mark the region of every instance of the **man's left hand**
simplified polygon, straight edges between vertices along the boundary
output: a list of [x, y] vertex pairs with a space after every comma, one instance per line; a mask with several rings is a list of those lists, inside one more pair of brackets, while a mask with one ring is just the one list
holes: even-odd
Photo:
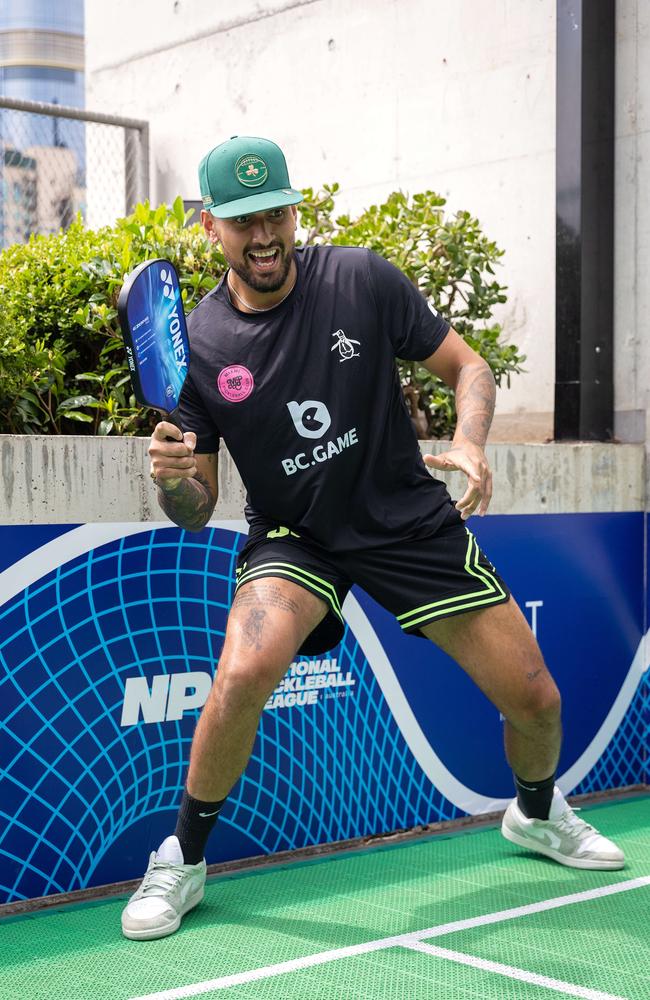
[[464, 495], [455, 505], [464, 521], [476, 512], [480, 517], [486, 513], [492, 496], [492, 475], [482, 448], [469, 442], [462, 445], [454, 445], [450, 450], [438, 455], [424, 455], [424, 462], [429, 468], [444, 471], [458, 470], [467, 474], [468, 486]]

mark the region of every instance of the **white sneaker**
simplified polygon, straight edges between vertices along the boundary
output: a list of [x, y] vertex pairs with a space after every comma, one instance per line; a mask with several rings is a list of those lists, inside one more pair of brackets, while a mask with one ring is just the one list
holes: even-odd
[[206, 860], [194, 865], [185, 864], [180, 844], [176, 836], [170, 836], [164, 840], [157, 852], [151, 852], [147, 871], [140, 886], [131, 897], [122, 914], [122, 931], [127, 938], [139, 940], [161, 938], [178, 930], [183, 916], [203, 899], [206, 876]]
[[592, 826], [580, 819], [566, 801], [559, 788], [555, 787], [548, 820], [531, 819], [526, 817], [519, 807], [516, 799], [508, 806], [502, 821], [502, 833], [505, 838], [516, 844], [547, 856], [564, 865], [576, 868], [589, 869], [614, 870], [622, 868], [625, 862], [624, 853], [613, 843], [604, 837]]

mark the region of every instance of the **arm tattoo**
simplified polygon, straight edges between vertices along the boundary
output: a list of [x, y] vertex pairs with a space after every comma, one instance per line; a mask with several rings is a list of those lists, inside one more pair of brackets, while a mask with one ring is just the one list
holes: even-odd
[[258, 650], [262, 649], [261, 639], [264, 620], [266, 616], [266, 612], [259, 608], [251, 608], [243, 628], [243, 635], [248, 645]]
[[267, 583], [256, 583], [255, 590], [244, 589], [238, 592], [233, 603], [233, 607], [242, 608], [262, 605], [279, 609], [294, 614], [298, 614], [299, 608], [297, 601], [283, 595], [277, 584]]
[[181, 479], [172, 489], [164, 489], [158, 486], [158, 502], [161, 508], [174, 523], [183, 528], [190, 531], [200, 531], [209, 521], [216, 503], [216, 499], [213, 495], [209, 483], [201, 474], [197, 473], [194, 477]]
[[494, 378], [486, 363], [465, 364], [460, 371], [455, 389], [457, 416], [457, 428], [466, 440], [483, 448], [485, 444], [494, 413], [496, 390]]

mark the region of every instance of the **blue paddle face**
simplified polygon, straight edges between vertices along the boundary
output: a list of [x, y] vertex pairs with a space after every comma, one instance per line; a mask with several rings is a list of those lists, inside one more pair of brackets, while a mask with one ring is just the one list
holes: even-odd
[[123, 333], [134, 392], [139, 402], [168, 414], [176, 410], [189, 365], [189, 344], [177, 273], [169, 260], [156, 259], [142, 264], [129, 275], [121, 291], [118, 302], [118, 313]]

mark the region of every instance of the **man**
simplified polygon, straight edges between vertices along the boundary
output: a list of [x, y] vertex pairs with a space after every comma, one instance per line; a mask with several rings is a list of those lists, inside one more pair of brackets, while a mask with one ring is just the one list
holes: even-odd
[[[239, 559], [236, 590], [214, 684], [197, 725], [176, 829], [152, 855], [144, 881], [123, 912], [122, 929], [129, 938], [157, 938], [176, 931], [184, 914], [202, 899], [205, 879], [204, 847], [224, 801], [247, 764], [263, 706], [296, 655], [320, 654], [336, 645], [343, 631], [341, 604], [354, 581], [395, 615], [404, 630], [433, 641], [456, 659], [505, 717], [505, 745], [518, 796], [505, 813], [502, 830], [508, 839], [572, 867], [618, 869], [625, 863], [622, 852], [574, 814], [555, 785], [561, 735], [559, 694], [523, 615], [464, 524], [472, 513], [485, 514], [491, 497], [491, 476], [483, 450], [493, 413], [496, 386], [487, 364], [443, 321], [399, 270], [365, 249], [340, 247], [295, 248], [296, 205], [303, 197], [291, 187], [283, 154], [275, 144], [260, 138], [234, 137], [210, 151], [198, 167], [207, 239], [221, 246], [230, 270], [189, 316], [192, 364], [179, 407], [185, 432], [164, 421], [155, 428], [149, 450], [160, 506], [178, 526], [198, 531], [208, 522], [217, 501], [217, 449], [223, 436], [247, 487], [250, 533]], [[455, 389], [458, 419], [452, 447], [441, 456], [422, 459], [397, 375], [395, 357], [417, 360]], [[430, 476], [424, 463], [433, 469], [458, 469], [467, 475], [467, 490], [454, 507], [443, 484]]]

